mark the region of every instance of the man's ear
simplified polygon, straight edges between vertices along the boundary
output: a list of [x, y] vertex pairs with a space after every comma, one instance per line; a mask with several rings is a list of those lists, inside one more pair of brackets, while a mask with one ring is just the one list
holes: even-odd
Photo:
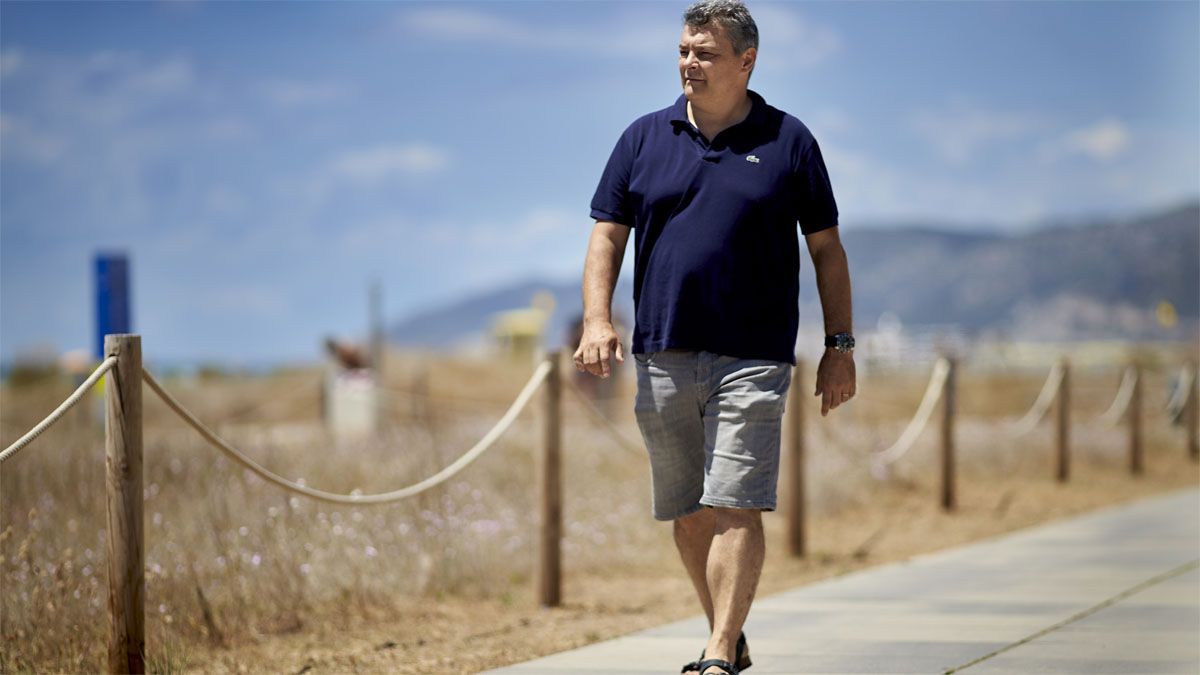
[[757, 52], [756, 48], [750, 46], [742, 55], [742, 60], [741, 69], [747, 71], [752, 70], [756, 62]]

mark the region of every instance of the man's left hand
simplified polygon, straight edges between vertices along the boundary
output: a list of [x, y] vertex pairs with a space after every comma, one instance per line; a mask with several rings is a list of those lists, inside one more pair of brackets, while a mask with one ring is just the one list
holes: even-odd
[[826, 416], [828, 411], [847, 401], [856, 394], [856, 375], [852, 352], [841, 353], [832, 348], [827, 348], [818, 365], [815, 395], [822, 395], [822, 416]]

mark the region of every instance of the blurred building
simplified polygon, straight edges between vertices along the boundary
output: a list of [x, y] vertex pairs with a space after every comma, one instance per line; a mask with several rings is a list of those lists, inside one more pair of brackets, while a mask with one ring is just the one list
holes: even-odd
[[556, 304], [553, 294], [544, 290], [539, 290], [534, 294], [529, 307], [513, 309], [493, 314], [491, 325], [492, 342], [502, 355], [517, 360], [532, 360], [542, 344], [543, 337], [550, 317], [553, 313]]

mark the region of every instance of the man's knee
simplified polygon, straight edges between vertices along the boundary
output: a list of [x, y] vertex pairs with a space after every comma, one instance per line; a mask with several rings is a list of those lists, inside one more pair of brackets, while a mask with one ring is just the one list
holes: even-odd
[[762, 530], [762, 510], [755, 508], [713, 507], [704, 509], [713, 513], [714, 526], [719, 531], [730, 529], [744, 528]]
[[684, 516], [674, 519], [674, 531], [677, 536], [687, 536], [707, 534], [711, 535], [714, 529], [715, 521], [715, 516], [710, 508], [705, 507]]

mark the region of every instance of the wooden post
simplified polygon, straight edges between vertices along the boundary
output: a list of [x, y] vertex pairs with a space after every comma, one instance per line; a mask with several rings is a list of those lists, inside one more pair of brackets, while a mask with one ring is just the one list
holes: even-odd
[[117, 357], [117, 365], [105, 375], [106, 420], [107, 534], [110, 626], [108, 648], [108, 672], [113, 673], [143, 673], [145, 669], [144, 611], [143, 475], [142, 460], [142, 365], [140, 336], [124, 334], [105, 335], [105, 355]]
[[1128, 410], [1128, 419], [1130, 435], [1129, 441], [1130, 461], [1130, 473], [1136, 476], [1144, 473], [1144, 459], [1142, 407], [1142, 380], [1140, 366], [1136, 363], [1131, 366], [1134, 373], [1134, 383]]
[[1057, 396], [1057, 460], [1056, 477], [1058, 482], [1063, 483], [1067, 482], [1069, 478], [1070, 460], [1070, 439], [1069, 435], [1070, 427], [1070, 363], [1066, 357], [1062, 357], [1060, 361], [1062, 372], [1062, 377]]
[[379, 434], [384, 428], [385, 396], [387, 396], [385, 388], [384, 357], [384, 332], [382, 314], [382, 291], [379, 279], [374, 279], [370, 286], [368, 303], [369, 307], [369, 352], [370, 368], [374, 376], [374, 388], [373, 433]]
[[786, 430], [785, 445], [788, 461], [788, 471], [786, 479], [787, 499], [787, 534], [788, 548], [792, 556], [801, 557], [806, 555], [805, 519], [804, 426], [803, 406], [805, 401], [803, 379], [803, 360], [797, 359], [788, 394], [786, 409], [786, 422], [784, 426]]
[[418, 427], [428, 432], [430, 428], [429, 381], [429, 373], [427, 365], [420, 365], [416, 374], [410, 381], [410, 401], [409, 412], [412, 419]]
[[370, 358], [371, 368], [376, 377], [376, 381], [382, 386], [384, 379], [384, 363], [385, 345], [382, 303], [382, 287], [379, 279], [374, 279], [370, 285], [369, 296], [369, 328]]
[[544, 607], [555, 607], [561, 604], [561, 556], [562, 516], [561, 473], [561, 396], [562, 388], [559, 351], [553, 351], [545, 355], [551, 367], [544, 385], [543, 443], [541, 469], [541, 485], [542, 489], [540, 547], [538, 575], [539, 604]]
[[943, 510], [952, 511], [956, 509], [954, 418], [956, 407], [956, 381], [957, 359], [946, 353], [943, 357], [948, 361], [949, 368], [943, 388], [942, 449], [942, 482], [941, 501]]
[[1192, 375], [1191, 385], [1185, 401], [1184, 409], [1187, 453], [1193, 462], [1200, 462], [1200, 410], [1200, 371], [1195, 360], [1191, 360], [1188, 365]]

